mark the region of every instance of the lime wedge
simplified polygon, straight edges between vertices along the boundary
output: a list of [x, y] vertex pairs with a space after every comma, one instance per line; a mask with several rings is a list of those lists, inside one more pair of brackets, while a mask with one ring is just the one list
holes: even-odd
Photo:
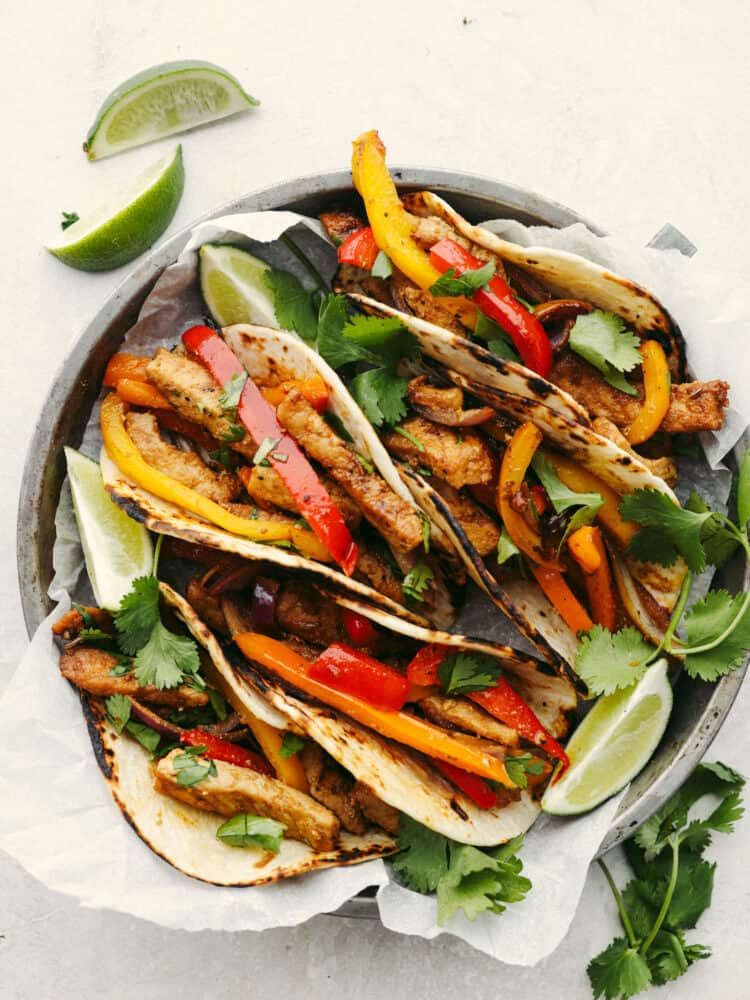
[[231, 246], [205, 244], [200, 248], [199, 263], [201, 292], [208, 308], [217, 324], [224, 327], [237, 323], [249, 323], [278, 328], [273, 298], [263, 276], [271, 269], [267, 264], [245, 251]]
[[651, 666], [636, 685], [600, 698], [579, 726], [566, 748], [572, 765], [561, 779], [547, 788], [541, 804], [545, 812], [557, 815], [569, 815], [589, 811], [616, 793], [641, 771], [651, 757], [665, 731], [672, 707], [672, 691], [668, 677], [666, 659], [661, 659]]
[[102, 205], [67, 228], [58, 242], [46, 248], [66, 265], [85, 271], [104, 271], [124, 265], [148, 249], [166, 229], [175, 214], [184, 187], [184, 174], [181, 145], [161, 159], [114, 199]]
[[82, 147], [90, 160], [100, 159], [137, 146], [245, 111], [260, 103], [245, 92], [238, 80], [224, 69], [211, 63], [195, 60], [164, 63], [148, 68], [125, 81], [105, 99]]
[[117, 610], [123, 596], [130, 591], [134, 578], [151, 573], [153, 557], [152, 543], [148, 531], [140, 524], [126, 515], [111, 499], [103, 484], [99, 465], [76, 450], [66, 447], [65, 453], [75, 515], [83, 550], [86, 567], [97, 603], [108, 610]]

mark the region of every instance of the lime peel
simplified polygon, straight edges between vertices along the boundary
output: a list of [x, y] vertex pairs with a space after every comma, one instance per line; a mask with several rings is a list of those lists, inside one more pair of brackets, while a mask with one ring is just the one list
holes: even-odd
[[150, 536], [145, 527], [125, 514], [111, 499], [104, 486], [99, 464], [72, 448], [66, 446], [65, 453], [74, 511], [88, 575], [98, 605], [112, 611], [117, 609], [123, 596], [130, 591], [134, 578], [150, 574], [153, 561], [153, 549]]
[[64, 263], [79, 270], [92, 271], [109, 270], [126, 264], [149, 248], [164, 232], [174, 216], [184, 188], [184, 171], [181, 146], [177, 146], [175, 150], [155, 163], [115, 199], [110, 200], [83, 216], [66, 228], [57, 242], [47, 246], [47, 250]]
[[199, 60], [181, 60], [152, 66], [127, 79], [108, 95], [101, 106], [82, 146], [89, 159], [95, 160], [248, 110], [261, 103], [245, 91], [237, 79], [225, 69], [212, 63]]
[[542, 810], [557, 815], [573, 815], [592, 809], [619, 791], [641, 771], [651, 757], [663, 735], [671, 712], [673, 698], [668, 676], [667, 659], [660, 659], [649, 668], [639, 682], [631, 687], [600, 698], [579, 726], [565, 749], [572, 764], [559, 780], [548, 787], [542, 800]]

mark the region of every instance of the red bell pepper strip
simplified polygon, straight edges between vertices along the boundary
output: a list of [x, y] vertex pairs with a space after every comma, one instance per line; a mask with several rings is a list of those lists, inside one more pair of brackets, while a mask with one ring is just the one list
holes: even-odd
[[[563, 770], [569, 766], [568, 758], [560, 744], [549, 735], [532, 710], [504, 679], [500, 678], [495, 687], [476, 692], [471, 692], [467, 696], [505, 724], [517, 731], [522, 738], [541, 747], [563, 763]], [[420, 649], [407, 667], [407, 679], [413, 684], [429, 686], [439, 683], [439, 667], [443, 660], [454, 651], [449, 647], [432, 644]]]
[[430, 644], [421, 648], [407, 666], [407, 679], [414, 685], [427, 687], [439, 684], [439, 676], [438, 669], [443, 660], [450, 654], [449, 648], [434, 644]]
[[408, 696], [409, 686], [407, 679], [393, 668], [362, 652], [335, 642], [321, 653], [308, 669], [309, 677], [337, 690], [350, 694], [381, 710], [398, 711], [405, 705]]
[[[252, 379], [247, 378], [239, 399], [238, 418], [259, 446], [266, 439], [277, 442], [267, 457], [294, 498], [300, 512], [318, 538], [347, 575], [351, 576], [357, 564], [358, 549], [338, 509], [300, 448], [279, 423], [273, 407], [266, 401]], [[186, 331], [181, 338], [188, 351], [202, 362], [216, 381], [223, 387], [234, 378], [245, 376], [245, 371], [239, 360], [221, 338], [210, 327], [196, 326]]]
[[[548, 336], [538, 319], [518, 302], [506, 281], [496, 275], [484, 287], [477, 290], [472, 300], [481, 311], [509, 334], [524, 364], [543, 377], [548, 377], [552, 364], [552, 350]], [[443, 238], [430, 249], [430, 260], [434, 267], [442, 273], [452, 268], [457, 277], [467, 270], [477, 270], [483, 263], [450, 238]]]
[[205, 757], [252, 769], [260, 773], [273, 776], [275, 772], [267, 760], [259, 754], [198, 729], [184, 731], [180, 736], [180, 742], [190, 746], [206, 746]]
[[340, 263], [352, 265], [370, 271], [374, 264], [380, 249], [376, 244], [372, 228], [368, 226], [357, 230], [349, 235], [340, 245], [338, 249], [338, 259]]
[[490, 714], [517, 731], [522, 738], [540, 747], [562, 763], [562, 771], [569, 767], [569, 760], [562, 746], [545, 730], [532, 710], [504, 679], [500, 678], [495, 687], [480, 691], [468, 693], [468, 697]]
[[153, 413], [160, 426], [188, 438], [208, 451], [216, 450], [216, 440], [199, 425], [183, 417], [173, 410], [159, 409], [154, 409]]
[[344, 607], [342, 611], [342, 623], [349, 639], [354, 646], [373, 646], [378, 638], [378, 632], [370, 620], [362, 615]]
[[462, 770], [450, 763], [432, 759], [431, 763], [453, 784], [463, 792], [481, 809], [489, 809], [495, 807], [498, 802], [498, 796], [484, 779], [478, 776]]

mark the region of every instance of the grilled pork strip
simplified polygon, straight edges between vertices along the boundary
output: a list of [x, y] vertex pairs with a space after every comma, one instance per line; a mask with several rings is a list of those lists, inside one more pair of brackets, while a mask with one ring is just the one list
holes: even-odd
[[332, 811], [338, 818], [344, 828], [350, 832], [363, 835], [368, 825], [360, 807], [353, 794], [354, 779], [339, 768], [329, 763], [323, 750], [315, 744], [308, 742], [299, 755], [308, 781], [311, 796]]
[[465, 532], [471, 544], [481, 556], [487, 556], [495, 551], [501, 535], [500, 527], [486, 512], [483, 508], [466, 494], [458, 491], [448, 484], [434, 477], [430, 482], [446, 503], [451, 512]]
[[369, 473], [363, 469], [354, 450], [338, 437], [322, 417], [296, 389], [291, 389], [277, 408], [277, 417], [279, 421], [309, 456], [325, 468], [359, 506], [364, 517], [386, 540], [391, 547], [407, 552], [422, 544], [422, 519], [415, 509], [393, 491], [377, 472]]
[[403, 421], [400, 427], [420, 443], [421, 449], [409, 439], [393, 430], [383, 435], [383, 441], [388, 451], [416, 465], [424, 465], [455, 489], [460, 489], [464, 486], [492, 482], [495, 474], [495, 460], [490, 448], [477, 432], [469, 428], [455, 430], [416, 416]]
[[444, 697], [435, 695], [422, 699], [419, 704], [428, 719], [442, 726], [466, 731], [509, 747], [518, 747], [519, 737], [516, 731], [500, 722], [484, 710], [467, 699]]
[[[286, 837], [306, 842], [315, 850], [328, 851], [335, 847], [340, 831], [339, 821], [333, 813], [309, 796], [276, 779], [247, 768], [215, 760], [216, 776], [208, 776], [192, 787], [178, 784], [178, 772], [174, 770], [173, 759], [184, 751], [176, 749], [159, 761], [155, 769], [154, 787], [157, 792], [179, 800], [199, 809], [229, 817], [245, 813], [271, 818], [286, 825]], [[195, 756], [196, 763], [207, 764], [206, 758]]]
[[153, 414], [128, 411], [125, 419], [128, 432], [146, 462], [165, 474], [219, 504], [231, 502], [241, 494], [242, 487], [238, 479], [226, 470], [214, 471], [207, 466], [197, 454], [183, 451], [164, 441], [160, 434], [157, 420]]
[[[232, 423], [226, 416], [219, 400], [222, 390], [207, 370], [199, 363], [178, 352], [159, 349], [147, 368], [149, 378], [167, 398], [178, 413], [184, 417], [204, 427], [220, 442], [232, 436]], [[248, 433], [239, 441], [228, 441], [229, 447], [252, 460], [259, 446]]]
[[[620, 428], [628, 428], [639, 412], [643, 397], [642, 385], [634, 383], [639, 396], [630, 396], [607, 384], [597, 370], [567, 350], [556, 359], [550, 377], [551, 381], [572, 395], [595, 417], [607, 418]], [[709, 382], [673, 383], [670, 407], [659, 429], [667, 433], [693, 433], [705, 430], [718, 430], [723, 426], [725, 409], [728, 404], [729, 383], [719, 380]]]
[[281, 629], [311, 643], [326, 646], [336, 642], [347, 641], [341, 625], [340, 609], [336, 603], [322, 596], [300, 581], [288, 581], [280, 588], [276, 602], [276, 621]]
[[379, 593], [400, 604], [405, 604], [405, 597], [401, 581], [394, 572], [387, 560], [377, 552], [360, 542], [358, 543], [359, 553], [356, 568], [356, 576], [365, 580]]
[[631, 446], [627, 439], [613, 422], [603, 417], [596, 417], [591, 424], [595, 432], [608, 439], [638, 459], [657, 476], [661, 478], [670, 485], [674, 485], [677, 481], [678, 472], [675, 462], [670, 458], [666, 456], [653, 459], [637, 454]]
[[399, 814], [398, 810], [379, 799], [371, 789], [361, 781], [357, 781], [352, 792], [354, 800], [361, 810], [365, 818], [371, 823], [382, 828], [395, 835], [399, 832]]
[[[259, 503], [264, 504], [269, 503], [288, 511], [298, 513], [299, 509], [296, 502], [276, 470], [272, 467], [253, 466], [245, 482], [245, 488], [249, 495]], [[349, 529], [356, 529], [361, 520], [361, 514], [358, 507], [336, 481], [325, 475], [320, 475], [321, 481], [342, 515]]]
[[114, 677], [110, 672], [123, 658], [102, 649], [82, 646], [63, 652], [60, 661], [60, 670], [63, 676], [77, 687], [96, 697], [105, 698], [116, 694], [129, 696], [156, 705], [183, 707], [203, 706], [209, 702], [207, 694], [186, 686], [161, 690], [151, 686], [141, 686], [132, 673]]

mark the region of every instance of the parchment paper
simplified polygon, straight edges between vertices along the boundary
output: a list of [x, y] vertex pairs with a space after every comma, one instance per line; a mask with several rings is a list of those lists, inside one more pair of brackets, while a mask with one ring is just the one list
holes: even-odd
[[[117, 909], [173, 928], [231, 930], [290, 926], [337, 907], [367, 886], [379, 886], [378, 903], [383, 923], [391, 929], [430, 938], [449, 932], [506, 963], [532, 965], [551, 952], [565, 935], [580, 897], [589, 865], [613, 819], [622, 795], [595, 811], [572, 821], [542, 817], [528, 834], [521, 855], [534, 888], [524, 902], [511, 905], [501, 917], [483, 914], [472, 924], [459, 913], [445, 929], [437, 926], [435, 900], [397, 886], [383, 861], [317, 872], [273, 885], [237, 890], [204, 885], [175, 871], [144, 846], [123, 821], [98, 773], [75, 691], [60, 677], [49, 625], [70, 607], [70, 594], [85, 600], [87, 587], [68, 490], [64, 488], [56, 520], [55, 575], [49, 595], [60, 604], [40, 627], [0, 704], [0, 730], [4, 735], [3, 767], [0, 771], [0, 846], [51, 888], [77, 897], [84, 906]], [[714, 507], [724, 508], [730, 479], [720, 460], [735, 445], [750, 417], [750, 363], [742, 347], [750, 318], [750, 287], [731, 286], [675, 252], [641, 249], [617, 240], [596, 238], [580, 225], [558, 232], [499, 221], [490, 226], [518, 242], [554, 245], [580, 252], [652, 288], [675, 315], [688, 341], [691, 370], [701, 379], [724, 377], [731, 381], [733, 410], [721, 435], [705, 435], [705, 447], [713, 472], [700, 462], [680, 472]], [[318, 223], [289, 213], [266, 212], [226, 217], [197, 227], [185, 252], [159, 279], [125, 341], [125, 349], [144, 354], [175, 343], [185, 328], [204, 319], [204, 307], [196, 286], [197, 249], [203, 242], [229, 242], [247, 247], [274, 265], [295, 272], [309, 289], [316, 283], [287, 244], [278, 239], [284, 234], [313, 259], [325, 282], [336, 269], [335, 254], [322, 237]], [[500, 613], [475, 593], [461, 615], [461, 626], [502, 641], [524, 644]], [[89, 423], [81, 450], [96, 459], [100, 443], [97, 406]]]

